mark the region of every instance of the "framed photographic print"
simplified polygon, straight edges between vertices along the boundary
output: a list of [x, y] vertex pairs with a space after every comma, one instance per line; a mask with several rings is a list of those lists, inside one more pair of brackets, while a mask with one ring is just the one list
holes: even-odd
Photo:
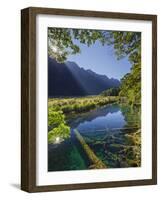
[[21, 55], [22, 79], [21, 88], [22, 96], [21, 106], [22, 110], [21, 149], [21, 189], [30, 192], [37, 192], [63, 190], [82, 189], [144, 185], [152, 185], [157, 183], [157, 75], [157, 15], [152, 15], [72, 10], [45, 8], [35, 8], [31, 7], [21, 10]]

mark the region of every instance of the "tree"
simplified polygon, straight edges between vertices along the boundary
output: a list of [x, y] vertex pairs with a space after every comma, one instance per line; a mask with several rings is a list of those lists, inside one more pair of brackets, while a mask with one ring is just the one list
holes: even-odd
[[76, 43], [75, 41], [78, 40], [83, 43], [89, 46], [93, 44], [98, 41], [103, 45], [112, 45], [115, 51], [117, 59], [120, 59], [127, 56], [132, 65], [130, 73], [126, 74], [121, 81], [121, 87], [120, 96], [124, 96], [128, 98], [129, 102], [133, 104], [135, 101], [140, 102], [141, 100], [141, 32], [116, 31], [94, 30], [80, 29], [76, 29], [54, 28], [48, 28], [48, 54], [59, 62], [65, 62], [68, 56], [72, 54], [80, 53], [81, 51], [80, 47]]
[[104, 38], [102, 36], [102, 32], [100, 31], [95, 30], [79, 29], [75, 29], [55, 28], [48, 28], [48, 52], [49, 56], [50, 56], [57, 60], [57, 62], [65, 62], [65, 61], [70, 54], [74, 54], [79, 53], [81, 52], [80, 47], [74, 42], [74, 38], [75, 40], [79, 40], [81, 43], [86, 44], [89, 46], [95, 43], [96, 40], [100, 40], [103, 43]]
[[49, 143], [53, 143], [58, 142], [64, 139], [64, 138], [68, 138], [70, 133], [70, 127], [69, 127], [65, 124], [64, 123], [60, 123], [57, 127], [53, 128], [50, 132], [49, 130], [48, 137], [48, 141]]
[[127, 98], [130, 104], [139, 103], [140, 103], [141, 99], [141, 33], [137, 32], [123, 32], [117, 31], [119, 32], [111, 32], [107, 35], [106, 40], [108, 45], [113, 45], [115, 50], [115, 53], [118, 59], [120, 59], [127, 56], [132, 65], [130, 73], [127, 74], [121, 79], [120, 96], [128, 97]]
[[106, 90], [101, 93], [102, 96], [118, 96], [120, 91], [120, 88], [109, 88], [111, 89]]
[[48, 123], [49, 127], [53, 128], [48, 132], [48, 142], [50, 143], [54, 143], [59, 141], [57, 140], [63, 140], [64, 138], [68, 138], [70, 134], [70, 128], [66, 123], [65, 119], [65, 115], [63, 113], [59, 108], [59, 111], [56, 107], [56, 109], [52, 107], [48, 109]]
[[127, 97], [130, 104], [139, 103], [140, 103], [141, 99], [141, 65], [139, 64], [135, 65], [133, 64], [131, 71], [131, 73], [126, 74], [121, 80], [121, 87], [120, 96], [123, 96]]
[[141, 33], [139, 32], [119, 32], [113, 31], [106, 34], [106, 43], [109, 45], [113, 45], [114, 49], [115, 49], [115, 53], [118, 59], [120, 59], [127, 56], [132, 65], [130, 73], [126, 74], [121, 80], [120, 95], [121, 96], [127, 97], [128, 101], [132, 104], [137, 103], [135, 102], [140, 103], [141, 99]]
[[48, 28], [48, 52], [50, 56], [55, 58], [58, 62], [63, 62], [67, 59], [68, 55], [73, 54], [80, 53], [81, 51], [79, 46], [75, 43], [74, 44], [74, 39], [80, 41], [80, 43], [86, 44], [89, 46], [93, 44], [97, 41], [101, 42], [102, 45], [113, 45], [115, 50], [115, 53], [118, 59], [128, 56], [130, 61], [135, 62], [137, 60], [138, 54], [141, 50], [141, 33], [137, 32], [117, 31], [94, 30], [83, 29], [79, 29], [57, 28]]

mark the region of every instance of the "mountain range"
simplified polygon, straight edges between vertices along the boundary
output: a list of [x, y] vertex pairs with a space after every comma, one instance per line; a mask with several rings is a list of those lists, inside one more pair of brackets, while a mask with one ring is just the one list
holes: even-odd
[[116, 79], [112, 78], [109, 78], [105, 75], [101, 75], [96, 73], [89, 69], [87, 70], [84, 69], [79, 66], [74, 62], [68, 61], [65, 63], [58, 63], [57, 61], [50, 57], [48, 57], [48, 96], [50, 97], [63, 96], [78, 96], [93, 95], [97, 95], [101, 93], [103, 91], [108, 89], [112, 87], [117, 87], [120, 85], [120, 81]]

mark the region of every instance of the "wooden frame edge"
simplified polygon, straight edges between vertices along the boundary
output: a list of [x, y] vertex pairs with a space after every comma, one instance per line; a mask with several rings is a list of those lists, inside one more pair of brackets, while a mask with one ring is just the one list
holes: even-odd
[[29, 132], [29, 107], [28, 103], [29, 93], [29, 72], [28, 68], [29, 62], [29, 47], [28, 43], [29, 35], [29, 14], [28, 9], [24, 9], [21, 13], [21, 189], [25, 191], [29, 191], [28, 187], [29, 185], [29, 151], [28, 153], [29, 141], [28, 136], [27, 136]]
[[153, 135], [152, 140], [152, 178], [155, 184], [157, 184], [157, 15], [154, 15], [152, 21], [152, 137]]
[[36, 66], [36, 51], [36, 17], [32, 13], [30, 7], [25, 9], [21, 10], [21, 189], [28, 192], [32, 191], [36, 184]]
[[[157, 116], [157, 15], [152, 15], [129, 13], [120, 13], [96, 11], [77, 10], [57, 9], [51, 8], [29, 7], [21, 10], [21, 189], [28, 192], [36, 192], [57, 191], [68, 190], [89, 189], [117, 187], [122, 187], [144, 185], [153, 185], [157, 184]], [[153, 90], [152, 109], [153, 107], [152, 116], [152, 128], [153, 132], [152, 145], [152, 179], [124, 181], [105, 182], [77, 184], [57, 185], [37, 186], [36, 183], [36, 115], [36, 66], [36, 44], [36, 14], [50, 14], [70, 16], [77, 16], [109, 18], [124, 19], [148, 20], [152, 21], [152, 80], [153, 84], [152, 86]]]
[[156, 185], [156, 182], [152, 179], [148, 179], [144, 180], [140, 180], [122, 181], [105, 182], [85, 183], [77, 184], [73, 184], [55, 185], [50, 185], [40, 186], [36, 186], [27, 191], [27, 192], [31, 193], [44, 192], [62, 191], [75, 190], [94, 189], [108, 188], [125, 187], [142, 186]]

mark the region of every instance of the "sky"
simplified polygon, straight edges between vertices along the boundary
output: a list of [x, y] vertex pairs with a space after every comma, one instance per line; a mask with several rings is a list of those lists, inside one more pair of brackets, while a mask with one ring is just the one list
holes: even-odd
[[120, 80], [124, 75], [130, 71], [131, 65], [127, 58], [124, 58], [118, 61], [114, 53], [114, 48], [111, 46], [106, 46], [108, 45], [102, 46], [97, 40], [96, 43], [92, 45], [89, 48], [87, 45], [83, 44], [76, 40], [73, 41], [73, 42], [79, 45], [80, 48], [82, 52], [74, 55], [70, 55], [67, 60], [76, 62], [79, 66], [84, 68], [85, 69], [90, 69], [95, 72], [99, 74], [105, 75], [109, 77], [110, 78], [116, 78]]

